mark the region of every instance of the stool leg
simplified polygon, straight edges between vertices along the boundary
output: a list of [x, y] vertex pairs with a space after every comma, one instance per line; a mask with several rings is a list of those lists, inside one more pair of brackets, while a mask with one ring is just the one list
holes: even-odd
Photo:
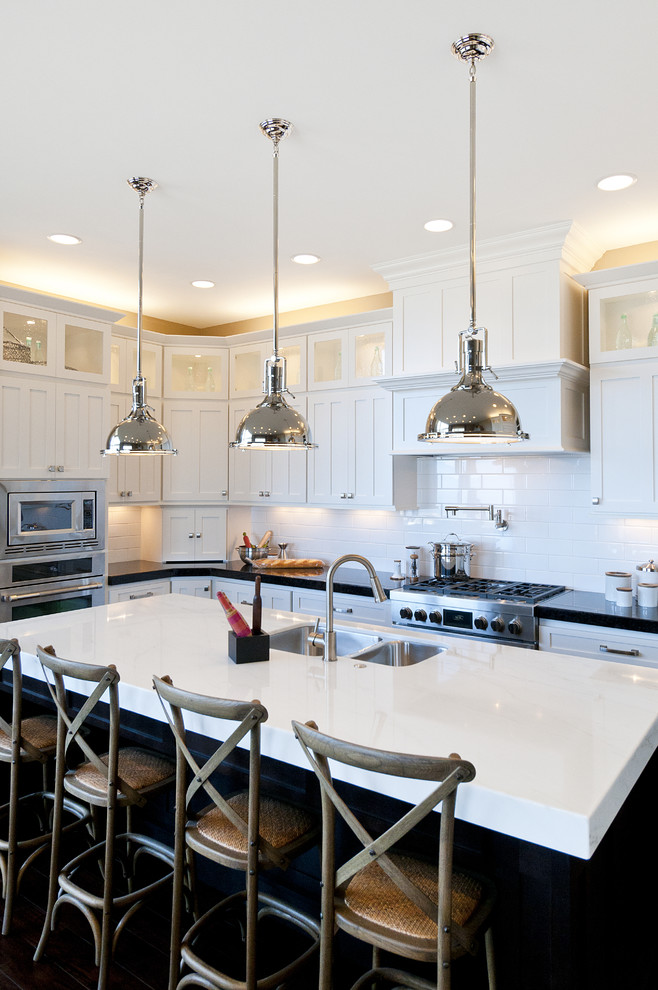
[[13, 915], [13, 905], [16, 886], [16, 872], [17, 868], [16, 859], [17, 825], [18, 809], [19, 761], [14, 758], [11, 765], [10, 774], [10, 795], [5, 880], [5, 903], [2, 930], [3, 935], [9, 934]]
[[[57, 898], [63, 806], [64, 787], [63, 782], [65, 768], [62, 761], [58, 758], [56, 765], [52, 824], [51, 855], [49, 875], [47, 907], [41, 935], [33, 958], [36, 963], [42, 958], [51, 929], [54, 906]], [[58, 726], [58, 749], [63, 746], [63, 728]]]
[[493, 935], [491, 927], [485, 932], [485, 947], [489, 990], [496, 990], [495, 957], [494, 950]]

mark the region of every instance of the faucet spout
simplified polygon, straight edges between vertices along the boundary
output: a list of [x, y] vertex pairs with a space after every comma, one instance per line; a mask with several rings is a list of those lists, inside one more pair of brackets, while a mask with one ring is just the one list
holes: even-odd
[[336, 559], [329, 568], [326, 580], [326, 615], [323, 658], [324, 662], [331, 662], [337, 660], [336, 649], [336, 636], [333, 626], [333, 585], [335, 573], [340, 566], [347, 562], [356, 562], [365, 567], [369, 575], [373, 596], [378, 603], [386, 602], [387, 598], [377, 574], [371, 561], [361, 555], [353, 554], [345, 554]]

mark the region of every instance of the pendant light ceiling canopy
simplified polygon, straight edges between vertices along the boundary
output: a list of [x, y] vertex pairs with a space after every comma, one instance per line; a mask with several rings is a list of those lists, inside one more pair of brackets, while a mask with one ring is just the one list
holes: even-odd
[[273, 141], [273, 355], [265, 361], [263, 390], [266, 396], [259, 405], [244, 416], [237, 428], [235, 440], [231, 441], [229, 447], [245, 450], [309, 450], [318, 446], [311, 441], [310, 429], [303, 416], [287, 402], [284, 393], [289, 392], [286, 383], [286, 359], [279, 353], [278, 340], [279, 321], [278, 310], [278, 155], [279, 143], [293, 127], [289, 121], [279, 118], [272, 118], [260, 123], [261, 132]]
[[466, 444], [507, 443], [528, 439], [528, 434], [522, 431], [518, 413], [513, 403], [483, 380], [483, 370], [491, 371], [488, 362], [488, 331], [476, 324], [475, 245], [475, 135], [476, 111], [476, 63], [490, 53], [494, 46], [493, 38], [483, 34], [469, 34], [457, 40], [452, 46], [453, 53], [469, 65], [470, 93], [470, 321], [468, 329], [460, 332], [459, 359], [460, 380], [449, 392], [435, 403], [427, 419], [426, 431], [417, 437], [422, 441]]
[[157, 183], [151, 179], [143, 177], [133, 177], [126, 181], [139, 195], [138, 293], [137, 332], [137, 364], [136, 373], [133, 383], [133, 401], [131, 411], [109, 434], [105, 449], [101, 451], [101, 455], [138, 455], [173, 454], [177, 453], [165, 428], [154, 417], [150, 408], [146, 403], [146, 383], [141, 370], [142, 296], [143, 298], [143, 250], [144, 202], [146, 194], [152, 189], [157, 188]]

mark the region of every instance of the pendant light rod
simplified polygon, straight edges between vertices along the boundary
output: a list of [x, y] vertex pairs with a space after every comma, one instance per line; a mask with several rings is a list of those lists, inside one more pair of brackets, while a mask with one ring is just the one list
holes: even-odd
[[469, 75], [470, 81], [469, 89], [470, 97], [470, 132], [469, 155], [470, 197], [470, 267], [469, 271], [470, 283], [470, 329], [474, 331], [476, 327], [476, 281], [475, 277], [476, 265], [476, 63], [473, 58], [470, 63]]
[[157, 182], [149, 178], [143, 177], [132, 177], [126, 181], [139, 194], [139, 222], [138, 245], [138, 299], [137, 322], [137, 338], [136, 379], [142, 379], [142, 350], [141, 346], [142, 340], [143, 288], [144, 227], [144, 203], [146, 194], [153, 189], [157, 188]]
[[273, 141], [273, 302], [273, 357], [277, 358], [279, 354], [278, 348], [279, 330], [279, 303], [278, 299], [279, 279], [279, 143], [292, 130], [292, 124], [287, 120], [280, 118], [271, 118], [264, 121], [260, 124], [261, 132]]

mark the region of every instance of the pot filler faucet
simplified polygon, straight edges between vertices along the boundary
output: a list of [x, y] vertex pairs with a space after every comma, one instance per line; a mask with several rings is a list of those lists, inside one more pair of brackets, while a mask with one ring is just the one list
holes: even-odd
[[354, 554], [345, 554], [334, 561], [328, 572], [326, 580], [326, 620], [325, 624], [323, 661], [333, 661], [337, 660], [336, 651], [336, 635], [333, 629], [333, 581], [336, 570], [344, 563], [351, 561], [361, 564], [365, 567], [369, 575], [373, 596], [377, 602], [382, 603], [387, 600], [384, 590], [371, 562], [363, 556]]

